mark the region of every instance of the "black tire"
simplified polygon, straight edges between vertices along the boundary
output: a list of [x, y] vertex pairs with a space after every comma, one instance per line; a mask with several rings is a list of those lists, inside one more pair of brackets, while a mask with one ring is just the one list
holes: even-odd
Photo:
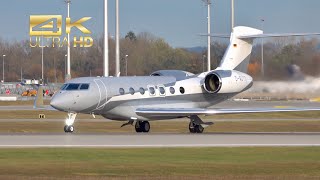
[[201, 125], [196, 125], [195, 128], [195, 132], [198, 133], [203, 133], [204, 129]]
[[142, 131], [141, 126], [141, 122], [139, 121], [137, 121], [135, 125], [135, 129], [137, 133], [141, 133]]
[[73, 133], [74, 131], [74, 127], [72, 124], [71, 126], [65, 125], [64, 127], [64, 131], [67, 133]]
[[74, 131], [74, 126], [72, 124], [71, 127], [70, 125], [68, 129], [70, 133], [73, 133]]
[[68, 133], [68, 126], [66, 124], [64, 127], [64, 132], [67, 133]]
[[195, 128], [196, 125], [194, 123], [190, 122], [189, 125], [189, 132], [192, 133], [196, 133]]
[[150, 123], [147, 121], [143, 121], [140, 125], [140, 127], [142, 131], [143, 132], [148, 133], [150, 130]]

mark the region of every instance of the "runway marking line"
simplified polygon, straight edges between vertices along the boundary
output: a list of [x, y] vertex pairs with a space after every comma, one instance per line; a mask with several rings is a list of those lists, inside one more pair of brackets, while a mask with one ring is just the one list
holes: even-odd
[[187, 147], [185, 148], [200, 147], [320, 147], [320, 144], [180, 144], [166, 145], [160, 144], [158, 145], [0, 145], [0, 148], [180, 148]]

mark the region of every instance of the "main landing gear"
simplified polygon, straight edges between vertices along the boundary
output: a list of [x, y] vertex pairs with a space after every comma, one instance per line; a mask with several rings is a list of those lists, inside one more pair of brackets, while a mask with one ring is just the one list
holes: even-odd
[[190, 133], [203, 133], [204, 129], [201, 125], [195, 124], [194, 122], [190, 122], [189, 125], [189, 129]]
[[137, 133], [142, 133], [140, 132], [148, 133], [150, 130], [150, 123], [147, 121], [137, 121], [135, 125], [135, 129]]
[[[193, 115], [188, 118], [190, 118], [189, 129], [190, 133], [202, 133], [204, 132], [204, 128], [209, 127], [207, 126], [213, 125], [213, 122], [203, 122], [197, 115]], [[136, 122], [135, 125], [135, 129], [137, 133], [148, 133], [150, 130], [150, 123], [147, 121], [141, 121], [134, 119], [136, 120], [130, 120], [126, 123], [125, 123], [120, 127], [123, 127], [129, 125], [133, 125], [134, 122]]]
[[64, 131], [67, 133], [73, 133], [75, 129], [73, 125], [76, 117], [78, 115], [75, 113], [68, 113], [68, 117], [65, 122], [66, 125], [64, 127]]
[[[135, 129], [137, 133], [148, 133], [150, 130], [150, 123], [147, 121], [136, 121], [135, 125]], [[121, 127], [123, 127], [129, 125], [133, 125], [134, 121], [132, 120], [128, 121], [128, 122], [123, 124]]]
[[213, 125], [213, 122], [203, 122], [198, 116], [194, 115], [190, 116], [190, 118], [189, 129], [190, 133], [203, 133], [205, 127], [212, 125]]

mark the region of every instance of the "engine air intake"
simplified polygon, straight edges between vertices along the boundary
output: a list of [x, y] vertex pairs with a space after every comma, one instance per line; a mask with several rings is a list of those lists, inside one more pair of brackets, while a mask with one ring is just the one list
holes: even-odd
[[210, 73], [212, 74], [208, 74], [205, 78], [204, 85], [205, 90], [210, 93], [216, 93], [220, 91], [222, 84], [221, 78], [219, 77], [220, 76], [214, 73]]

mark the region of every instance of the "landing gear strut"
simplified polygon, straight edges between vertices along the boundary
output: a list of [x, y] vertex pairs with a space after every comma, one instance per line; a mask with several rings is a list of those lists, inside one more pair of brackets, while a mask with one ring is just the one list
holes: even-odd
[[205, 127], [212, 125], [213, 125], [213, 122], [203, 122], [197, 115], [194, 115], [190, 116], [190, 118], [189, 129], [190, 133], [203, 133]]
[[189, 129], [190, 133], [203, 133], [204, 129], [201, 125], [196, 124], [192, 122], [190, 122], [189, 125]]
[[143, 132], [148, 133], [150, 130], [150, 123], [147, 121], [137, 121], [135, 125], [135, 129], [137, 133], [139, 133]]
[[74, 127], [73, 125], [77, 114], [75, 113], [68, 113], [68, 117], [65, 122], [66, 125], [64, 127], [64, 131], [67, 133], [73, 133], [74, 131]]

